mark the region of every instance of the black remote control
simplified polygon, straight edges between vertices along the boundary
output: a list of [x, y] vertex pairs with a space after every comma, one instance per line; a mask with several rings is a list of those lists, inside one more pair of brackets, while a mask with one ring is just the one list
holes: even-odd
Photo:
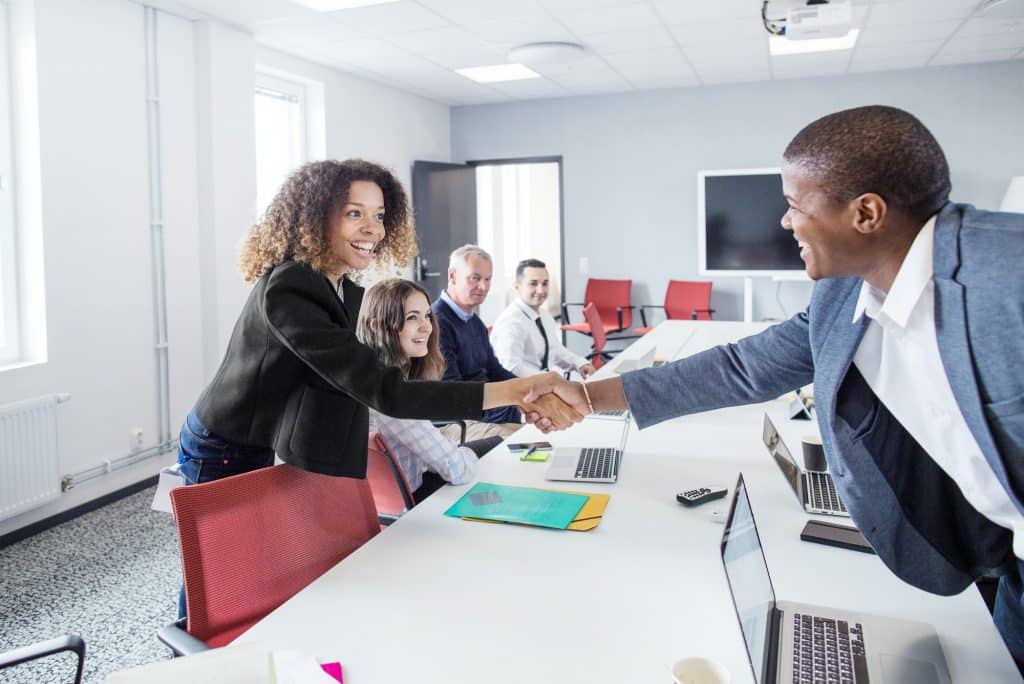
[[678, 493], [676, 496], [678, 502], [688, 506], [694, 506], [724, 497], [728, 493], [728, 488], [700, 488]]

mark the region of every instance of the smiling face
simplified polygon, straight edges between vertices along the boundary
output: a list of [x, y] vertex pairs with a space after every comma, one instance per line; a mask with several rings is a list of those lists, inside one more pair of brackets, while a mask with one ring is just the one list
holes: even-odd
[[329, 228], [329, 239], [331, 251], [338, 261], [337, 267], [340, 272], [331, 275], [339, 278], [351, 269], [359, 270], [367, 268], [373, 261], [375, 248], [385, 237], [384, 217], [385, 213], [383, 193], [378, 185], [370, 181], [359, 180], [351, 182], [345, 202], [339, 205], [333, 213]]
[[801, 167], [787, 164], [782, 169], [783, 192], [790, 207], [780, 221], [783, 229], [791, 231], [800, 248], [800, 255], [805, 264], [808, 276], [814, 280], [852, 275], [861, 275], [871, 256], [865, 253], [868, 246], [863, 236], [857, 229], [857, 214], [854, 203], [838, 203], [827, 196], [813, 177]]
[[449, 269], [449, 281], [447, 290], [448, 294], [460, 308], [466, 311], [471, 311], [480, 305], [486, 298], [489, 292], [493, 271], [493, 266], [491, 260], [475, 254], [471, 254], [458, 267]]
[[546, 268], [526, 267], [515, 284], [515, 288], [523, 301], [536, 311], [545, 302], [549, 294], [549, 275]]
[[418, 358], [426, 356], [429, 350], [428, 342], [433, 329], [432, 314], [429, 301], [426, 296], [419, 292], [413, 292], [404, 299], [403, 326], [399, 332], [399, 340], [402, 351], [410, 358]]

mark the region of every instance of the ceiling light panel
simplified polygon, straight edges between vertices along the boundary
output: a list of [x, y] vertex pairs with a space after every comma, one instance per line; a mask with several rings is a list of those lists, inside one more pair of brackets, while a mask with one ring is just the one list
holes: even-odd
[[769, 36], [769, 53], [774, 56], [808, 54], [847, 50], [851, 49], [855, 44], [859, 35], [859, 29], [851, 29], [846, 35], [836, 38], [830, 38], [799, 40], [790, 40], [780, 36]]
[[503, 64], [455, 69], [456, 73], [479, 83], [491, 83], [536, 78], [541, 76], [537, 73], [522, 64], [507, 63]]

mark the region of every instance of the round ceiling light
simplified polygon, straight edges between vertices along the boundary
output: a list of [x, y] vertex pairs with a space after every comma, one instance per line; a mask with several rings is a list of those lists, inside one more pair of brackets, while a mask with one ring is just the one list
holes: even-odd
[[507, 56], [509, 61], [527, 65], [534, 64], [566, 64], [580, 59], [586, 54], [586, 50], [582, 44], [568, 42], [534, 42], [517, 46], [510, 49]]

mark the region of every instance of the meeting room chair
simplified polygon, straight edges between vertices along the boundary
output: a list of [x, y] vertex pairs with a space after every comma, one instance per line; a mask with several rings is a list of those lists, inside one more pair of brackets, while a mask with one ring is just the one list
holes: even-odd
[[715, 310], [710, 308], [712, 281], [686, 281], [670, 280], [666, 289], [664, 305], [642, 305], [640, 310], [643, 327], [633, 329], [635, 334], [644, 335], [654, 327], [647, 324], [646, 309], [663, 309], [666, 320], [710, 320]]
[[[86, 645], [81, 636], [74, 634], [69, 634], [64, 636], [50, 640], [36, 643], [0, 653], [0, 670], [10, 668], [68, 651], [75, 653], [77, 661], [76, 672], [73, 683], [80, 684], [83, 676]], [[63, 677], [60, 681], [66, 681]]]
[[381, 531], [368, 480], [321, 475], [283, 464], [211, 482], [173, 489], [169, 495], [179, 534], [188, 618], [162, 628], [157, 636], [179, 656], [226, 645]]
[[591, 279], [587, 281], [583, 303], [563, 302], [561, 306], [563, 324], [560, 329], [591, 335], [591, 329], [587, 320], [577, 324], [570, 323], [568, 306], [584, 307], [588, 304], [594, 304], [598, 312], [603, 331], [607, 335], [626, 331], [633, 325], [631, 297], [631, 280]]
[[586, 359], [593, 365], [595, 369], [600, 368], [606, 361], [611, 359], [613, 355], [612, 351], [606, 350], [607, 338], [602, 321], [600, 317], [596, 306], [592, 304], [588, 304], [583, 310], [584, 317], [593, 340], [592, 348], [590, 353], [586, 355]]
[[368, 447], [367, 476], [380, 524], [387, 526], [415, 505], [410, 485], [402, 468], [378, 432], [370, 432]]

